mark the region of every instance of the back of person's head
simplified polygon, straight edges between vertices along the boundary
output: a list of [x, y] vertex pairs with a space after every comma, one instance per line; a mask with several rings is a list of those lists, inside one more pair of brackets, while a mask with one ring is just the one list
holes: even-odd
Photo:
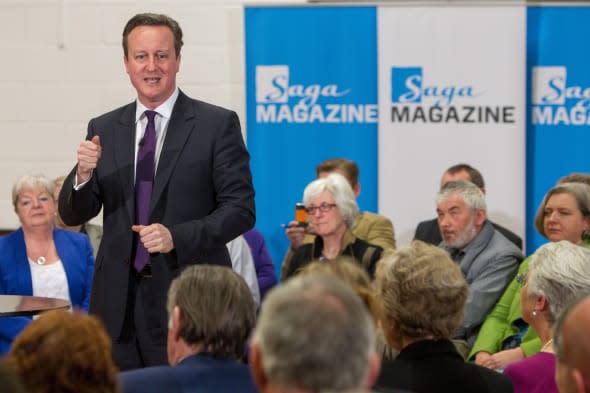
[[189, 345], [202, 345], [205, 352], [217, 357], [239, 359], [244, 355], [244, 348], [255, 322], [255, 304], [249, 289], [243, 278], [229, 268], [215, 265], [196, 265], [186, 268], [172, 283], [169, 290], [167, 307], [170, 318], [177, 307], [180, 314], [179, 336]]
[[450, 174], [454, 175], [463, 171], [468, 173], [471, 182], [481, 189], [485, 189], [485, 183], [483, 177], [479, 171], [473, 167], [468, 164], [464, 163], [459, 163], [448, 168], [445, 172]]
[[6, 359], [7, 363], [19, 376], [29, 393], [113, 393], [118, 392], [117, 379], [117, 370], [112, 360], [111, 343], [102, 323], [95, 317], [76, 312], [58, 311], [49, 311], [30, 323], [15, 340]]
[[565, 176], [559, 179], [558, 184], [567, 183], [582, 183], [586, 184], [590, 186], [590, 174], [584, 173], [572, 173], [570, 174]]
[[330, 159], [326, 160], [319, 164], [316, 168], [316, 176], [319, 177], [323, 173], [329, 173], [336, 172], [340, 173], [347, 179], [353, 189], [358, 183], [359, 175], [360, 173], [358, 165], [354, 161], [346, 159], [340, 158], [335, 159]]
[[3, 393], [24, 393], [26, 392], [20, 380], [13, 370], [2, 360], [0, 363], [0, 391]]
[[560, 393], [577, 393], [590, 392], [590, 333], [588, 329], [590, 322], [590, 296], [582, 296], [569, 304], [558, 316], [553, 331], [553, 347], [557, 359], [556, 370], [556, 380]]
[[544, 296], [549, 306], [549, 312], [544, 315], [549, 322], [554, 322], [559, 314], [572, 302], [582, 296], [590, 295], [590, 249], [576, 245], [568, 241], [563, 240], [558, 242], [547, 243], [537, 250], [530, 259], [527, 283], [528, 283], [528, 296]]
[[377, 268], [376, 278], [377, 296], [381, 311], [381, 321], [385, 335], [392, 346], [400, 349], [401, 338], [413, 340], [431, 337], [438, 339], [447, 339], [453, 336], [463, 319], [465, 305], [468, 293], [468, 286], [458, 266], [450, 258], [447, 252], [435, 246], [419, 241], [414, 241], [410, 246], [402, 248], [382, 258]]
[[471, 182], [463, 180], [458, 180], [456, 181], [451, 181], [445, 184], [436, 195], [436, 203], [438, 204], [455, 195], [460, 197], [470, 209], [474, 211], [478, 209], [486, 209], [486, 204], [485, 197], [481, 189]]
[[376, 323], [378, 314], [374, 290], [371, 280], [366, 270], [362, 268], [360, 264], [351, 256], [341, 255], [329, 261], [318, 261], [305, 265], [301, 270], [300, 274], [314, 274], [320, 272], [330, 273], [335, 275], [352, 288], [363, 301]]
[[263, 304], [253, 339], [250, 358], [254, 378], [260, 388], [265, 383], [272, 384], [286, 390], [293, 389], [315, 392], [325, 391], [336, 392], [344, 392], [364, 387], [376, 373], [378, 362], [374, 353], [375, 339], [375, 327], [366, 307], [355, 293], [344, 283], [332, 274], [321, 273], [296, 276], [270, 292]]

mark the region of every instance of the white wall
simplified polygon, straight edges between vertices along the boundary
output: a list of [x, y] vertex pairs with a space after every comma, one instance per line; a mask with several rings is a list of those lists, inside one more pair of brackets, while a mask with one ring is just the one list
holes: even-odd
[[16, 228], [18, 221], [13, 211], [10, 196], [12, 185], [17, 178], [26, 173], [40, 173], [53, 177], [68, 173], [74, 164], [76, 148], [85, 136], [87, 123], [90, 118], [131, 101], [136, 97], [124, 71], [121, 38], [122, 29], [129, 18], [139, 12], [167, 13], [178, 21], [185, 33], [181, 68], [177, 83], [187, 94], [237, 111], [244, 124], [244, 94], [243, 4], [241, 0], [177, 0], [145, 1], [103, 0], [0, 0], [0, 13], [2, 17], [0, 28], [0, 131], [0, 228]]

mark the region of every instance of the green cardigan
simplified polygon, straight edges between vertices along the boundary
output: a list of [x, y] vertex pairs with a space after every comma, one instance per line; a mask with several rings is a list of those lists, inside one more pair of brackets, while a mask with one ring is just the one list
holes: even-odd
[[[517, 335], [519, 330], [515, 323], [522, 319], [520, 303], [520, 289], [523, 287], [518, 283], [516, 278], [521, 274], [528, 272], [530, 256], [521, 263], [517, 274], [505, 291], [492, 311], [486, 318], [479, 332], [468, 359], [473, 361], [478, 352], [487, 352], [492, 354], [500, 351], [502, 343], [508, 338]], [[536, 333], [533, 329], [528, 328], [522, 338], [520, 347], [526, 357], [536, 354], [541, 348], [542, 344]], [[581, 245], [585, 247], [590, 247], [590, 241], [586, 240]]]

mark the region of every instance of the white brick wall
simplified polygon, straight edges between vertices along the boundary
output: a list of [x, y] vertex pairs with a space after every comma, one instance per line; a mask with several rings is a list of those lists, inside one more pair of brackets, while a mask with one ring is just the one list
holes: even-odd
[[[26, 173], [42, 173], [52, 178], [67, 173], [74, 165], [76, 148], [85, 136], [87, 123], [90, 118], [131, 101], [136, 97], [124, 70], [122, 58], [121, 35], [125, 22], [134, 14], [148, 11], [168, 14], [178, 21], [184, 32], [181, 70], [178, 77], [178, 84], [188, 95], [236, 110], [243, 120], [245, 108], [243, 24], [243, 6], [241, 0], [169, 0], [151, 1], [101, 0], [0, 0], [0, 12], [3, 21], [0, 25], [0, 49], [3, 59], [0, 63], [0, 204], [0, 228], [16, 228], [19, 224], [12, 208], [10, 197], [12, 185], [17, 178]], [[287, 3], [283, 0], [278, 0], [273, 3]]]

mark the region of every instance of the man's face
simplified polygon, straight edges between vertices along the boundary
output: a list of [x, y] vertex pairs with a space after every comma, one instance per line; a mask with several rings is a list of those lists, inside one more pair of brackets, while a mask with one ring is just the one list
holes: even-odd
[[479, 231], [483, 222], [482, 215], [485, 217], [485, 212], [481, 209], [474, 211], [467, 206], [462, 197], [456, 194], [451, 194], [448, 198], [437, 205], [438, 222], [441, 235], [446, 244], [452, 247], [462, 248], [472, 241]]
[[180, 55], [177, 56], [174, 45], [174, 39], [172, 31], [167, 26], [140, 26], [133, 29], [128, 36], [128, 53], [124, 59], [126, 71], [138, 95], [139, 101], [149, 109], [153, 109], [160, 105], [173, 94], [176, 84], [176, 76], [180, 66]]
[[468, 172], [463, 170], [456, 173], [452, 174], [451, 174], [447, 172], [444, 173], [441, 179], [440, 186], [441, 188], [447, 183], [451, 181], [465, 180], [466, 181], [471, 182], [472, 180]]

